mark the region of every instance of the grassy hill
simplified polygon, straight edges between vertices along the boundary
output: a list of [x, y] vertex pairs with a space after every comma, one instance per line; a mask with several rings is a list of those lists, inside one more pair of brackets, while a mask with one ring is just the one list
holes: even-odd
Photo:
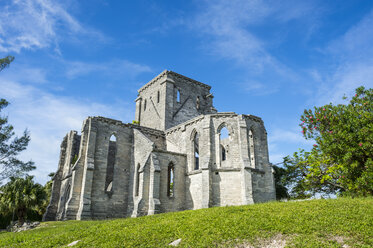
[[337, 199], [301, 201], [297, 202], [274, 202], [244, 206], [214, 208], [163, 214], [138, 218], [118, 219], [99, 221], [72, 221], [43, 223], [39, 228], [19, 233], [0, 233], [0, 247], [65, 247], [72, 242], [80, 240], [74, 247], [166, 247], [171, 242], [177, 239], [183, 239], [178, 247], [245, 247], [271, 245], [298, 247], [373, 247], [373, 198], [358, 199], [341, 198]]

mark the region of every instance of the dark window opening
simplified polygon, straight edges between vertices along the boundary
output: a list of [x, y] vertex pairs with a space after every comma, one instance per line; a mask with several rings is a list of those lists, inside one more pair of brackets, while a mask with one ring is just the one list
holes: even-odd
[[194, 148], [194, 170], [198, 170], [199, 168], [199, 140], [198, 133], [195, 133], [193, 142]]
[[145, 98], [144, 103], [144, 112], [146, 109], [147, 100]]
[[113, 189], [112, 184], [114, 175], [115, 159], [116, 161], [117, 146], [116, 137], [113, 135], [111, 135], [109, 142], [108, 154], [107, 159], [106, 179], [105, 182], [105, 191], [107, 192], [111, 192]]
[[158, 91], [157, 94], [157, 103], [161, 102], [160, 101], [160, 91]]
[[225, 161], [226, 159], [226, 151], [224, 147], [224, 146], [221, 145], [221, 153], [222, 161]]
[[173, 197], [174, 195], [174, 166], [171, 162], [168, 167], [168, 183], [167, 194], [169, 197]]
[[140, 164], [137, 165], [136, 174], [136, 185], [135, 192], [135, 196], [138, 196], [139, 194], [139, 190], [140, 182], [139, 184], [140, 176], [140, 171], [139, 173], [140, 169]]

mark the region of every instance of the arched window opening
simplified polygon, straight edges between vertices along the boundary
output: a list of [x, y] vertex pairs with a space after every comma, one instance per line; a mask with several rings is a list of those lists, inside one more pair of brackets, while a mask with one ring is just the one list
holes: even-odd
[[199, 137], [197, 131], [194, 136], [193, 142], [194, 152], [193, 150], [194, 156], [194, 170], [198, 170], [199, 168]]
[[115, 135], [111, 135], [110, 139], [109, 140], [109, 144], [107, 160], [106, 180], [105, 181], [105, 191], [108, 192], [112, 192], [113, 188], [112, 185], [114, 174], [114, 170], [116, 157], [117, 149], [117, 143]]
[[167, 194], [169, 197], [173, 197], [174, 195], [174, 166], [171, 162], [168, 167], [168, 183]]
[[196, 101], [196, 107], [198, 111], [200, 108], [200, 98], [198, 95]]
[[219, 158], [220, 156], [220, 166], [228, 166], [227, 162], [226, 161], [228, 160], [229, 144], [229, 139], [230, 135], [225, 123], [223, 125], [222, 123], [220, 130], [218, 128], [219, 144], [219, 150], [217, 151], [220, 151]]
[[145, 98], [144, 103], [144, 112], [146, 110], [147, 100]]
[[223, 140], [228, 138], [229, 136], [229, 132], [227, 128], [225, 127], [223, 127], [220, 132], [220, 139]]
[[158, 91], [157, 94], [157, 103], [161, 102], [160, 101], [160, 91]]
[[220, 145], [221, 149], [221, 155], [222, 161], [225, 161], [226, 159], [226, 151], [223, 145]]
[[180, 90], [177, 90], [177, 98], [176, 99], [179, 104], [181, 100], [181, 97]]
[[139, 183], [140, 177], [140, 171], [139, 173], [140, 169], [140, 164], [138, 164], [136, 170], [136, 183], [135, 192], [135, 196], [138, 196], [139, 195], [139, 191], [140, 181]]
[[249, 144], [249, 150], [250, 158], [252, 166], [253, 167], [255, 168], [255, 147], [253, 134], [252, 130], [249, 130], [249, 140], [248, 138]]

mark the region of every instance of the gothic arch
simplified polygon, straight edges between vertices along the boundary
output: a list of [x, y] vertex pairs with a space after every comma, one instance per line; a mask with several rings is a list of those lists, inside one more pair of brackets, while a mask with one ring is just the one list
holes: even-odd
[[117, 148], [117, 139], [116, 134], [117, 133], [113, 132], [110, 137], [109, 140], [107, 158], [106, 176], [105, 183], [105, 192], [112, 192], [113, 190], [113, 185], [114, 173], [116, 164]]
[[199, 170], [200, 166], [200, 159], [199, 138], [199, 133], [195, 130], [197, 129], [193, 129], [191, 133], [190, 139], [191, 153], [192, 157], [191, 162], [191, 170]]
[[230, 136], [234, 133], [232, 126], [227, 124], [226, 122], [222, 122], [222, 124], [221, 122], [216, 130], [216, 134], [220, 134], [221, 131], [224, 127], [227, 128], [228, 131]]

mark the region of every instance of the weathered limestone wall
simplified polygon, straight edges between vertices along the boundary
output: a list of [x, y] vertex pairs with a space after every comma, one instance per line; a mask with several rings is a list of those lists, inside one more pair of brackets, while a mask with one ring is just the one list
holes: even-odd
[[246, 123], [248, 132], [248, 140], [250, 140], [250, 136], [251, 132], [253, 136], [253, 144], [249, 144], [250, 161], [255, 161], [255, 167], [252, 165], [251, 167], [257, 169], [252, 171], [252, 180], [253, 198], [254, 202], [263, 202], [273, 200], [275, 200], [275, 193], [274, 180], [273, 175], [272, 168], [269, 162], [268, 148], [267, 137], [267, 133], [261, 120], [252, 116], [244, 116]]
[[129, 208], [129, 214], [134, 217], [142, 215], [146, 215], [148, 208], [148, 194], [150, 166], [150, 156], [155, 146], [154, 142], [141, 132], [141, 131], [134, 129], [134, 141], [133, 145], [134, 149], [134, 153], [133, 157], [134, 161], [131, 171], [131, 179], [130, 179], [132, 187], [130, 187], [131, 192], [129, 202], [134, 206]]
[[[184, 210], [186, 209], [185, 205], [186, 195], [186, 186], [185, 182], [186, 170], [186, 158], [185, 154], [174, 153], [160, 150], [155, 150], [154, 154], [159, 162], [160, 173], [159, 184], [158, 183], [159, 191], [159, 199], [161, 203], [160, 208], [160, 212], [170, 212]], [[173, 185], [173, 196], [168, 196], [168, 166], [172, 164], [174, 166]]]

